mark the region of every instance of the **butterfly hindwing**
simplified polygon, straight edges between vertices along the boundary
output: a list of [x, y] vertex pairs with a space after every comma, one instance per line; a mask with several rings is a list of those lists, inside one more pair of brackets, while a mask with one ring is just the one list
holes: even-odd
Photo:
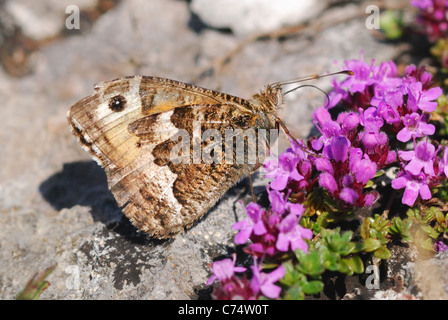
[[[140, 138], [140, 147], [145, 149], [145, 157], [142, 157], [142, 164], [136, 167], [135, 177], [144, 177], [145, 182], [126, 179], [117, 184], [116, 188], [112, 189], [116, 198], [121, 197], [120, 190], [133, 190], [126, 200], [132, 202], [125, 207], [124, 212], [139, 228], [150, 233], [156, 233], [158, 237], [171, 236], [189, 226], [208, 211], [221, 197], [229, 188], [249, 173], [254, 164], [242, 163], [235, 163], [233, 143], [229, 149], [232, 153], [232, 159], [225, 159], [225, 139], [215, 140], [216, 136], [224, 138], [226, 133], [234, 132], [233, 142], [240, 138], [246, 127], [235, 128], [235, 123], [248, 123], [242, 119], [238, 122], [235, 118], [229, 118], [229, 114], [236, 114], [234, 105], [218, 104], [203, 104], [180, 107], [164, 113], [148, 116], [138, 120], [129, 126], [131, 132]], [[169, 133], [173, 134], [170, 138], [156, 144], [154, 140], [155, 128], [164, 133], [156, 136], [167, 138]], [[203, 139], [202, 132], [212, 132], [215, 136], [209, 139]], [[184, 158], [177, 158], [179, 153], [172, 150], [182, 150]], [[186, 144], [186, 148], [177, 148], [181, 143]], [[153, 164], [147, 165], [148, 157]], [[240, 115], [241, 119], [249, 115]], [[149, 225], [154, 230], [147, 230]]]

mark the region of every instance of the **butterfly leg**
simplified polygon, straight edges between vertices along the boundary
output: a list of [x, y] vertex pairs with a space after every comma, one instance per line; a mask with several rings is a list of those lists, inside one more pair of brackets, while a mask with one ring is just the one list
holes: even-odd
[[292, 136], [290, 132], [284, 123], [279, 119], [277, 119], [277, 124], [281, 127], [288, 137], [290, 137], [297, 145], [297, 146], [301, 148], [304, 152], [309, 153], [309, 151], [300, 143], [299, 142], [296, 138]]
[[287, 136], [291, 138], [301, 150], [310, 155], [318, 157], [321, 157], [321, 155], [316, 154], [316, 153], [309, 150], [294, 137], [293, 137], [288, 129], [284, 123], [279, 119], [277, 119], [277, 125], [278, 125], [283, 129]]
[[262, 162], [258, 162], [251, 170], [249, 174], [250, 187], [252, 199], [252, 202], [256, 202], [254, 191], [253, 189], [253, 185], [252, 176], [256, 171], [262, 164]]

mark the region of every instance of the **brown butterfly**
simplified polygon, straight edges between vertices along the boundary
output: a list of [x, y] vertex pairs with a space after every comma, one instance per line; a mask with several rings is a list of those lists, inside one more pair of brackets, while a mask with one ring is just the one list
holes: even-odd
[[[223, 136], [228, 132], [234, 132], [234, 140], [209, 139], [183, 143], [179, 151], [191, 151], [186, 154], [195, 156], [194, 145], [210, 151], [214, 158], [228, 156], [224, 151], [227, 146], [232, 151], [231, 156], [236, 157], [235, 142], [240, 138], [246, 148], [256, 147], [244, 134], [251, 129], [267, 131], [281, 127], [290, 134], [277, 115], [277, 111], [283, 100], [282, 86], [299, 81], [280, 82], [268, 85], [265, 89], [248, 100], [227, 94], [164, 78], [137, 76], [132, 76], [96, 84], [94, 94], [81, 100], [70, 108], [68, 118], [72, 131], [83, 147], [106, 171], [109, 188], [126, 216], [139, 229], [157, 238], [169, 238], [189, 227], [215, 204], [229, 188], [243, 178], [255, 171], [263, 160], [262, 156], [250, 162], [246, 155], [243, 161], [186, 161], [185, 157], [173, 157], [173, 150], [179, 147], [180, 132], [194, 137], [195, 130], [219, 133]], [[312, 76], [301, 80], [321, 78]], [[349, 70], [337, 73], [350, 74]]]

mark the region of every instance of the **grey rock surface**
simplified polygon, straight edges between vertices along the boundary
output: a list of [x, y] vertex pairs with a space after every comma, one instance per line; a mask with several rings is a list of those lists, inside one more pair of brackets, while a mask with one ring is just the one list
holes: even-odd
[[[281, 41], [276, 38], [247, 42], [239, 48], [224, 67], [208, 73], [221, 58], [245, 41], [233, 34], [215, 30], [200, 22], [192, 14], [189, 2], [177, 0], [129, 0], [108, 2], [117, 4], [101, 14], [89, 25], [81, 24], [81, 30], [62, 30], [64, 35], [42, 43], [27, 59], [31, 72], [21, 77], [15, 77], [6, 72], [7, 68], [0, 69], [0, 94], [2, 98], [0, 138], [1, 151], [0, 185], [0, 299], [13, 299], [33, 274], [57, 263], [57, 269], [48, 277], [51, 285], [42, 295], [41, 299], [196, 299], [207, 292], [205, 284], [210, 274], [209, 264], [216, 258], [234, 250], [232, 224], [245, 217], [240, 199], [247, 203], [250, 199], [247, 179], [232, 188], [215, 207], [191, 229], [171, 240], [155, 241], [137, 232], [121, 213], [107, 187], [104, 173], [79, 146], [69, 131], [66, 114], [72, 104], [93, 92], [93, 85], [97, 82], [134, 74], [159, 76], [188, 82], [247, 98], [271, 82], [290, 79], [306, 75], [340, 70], [333, 62], [359, 58], [363, 49], [367, 60], [385, 61], [396, 57], [401, 51], [400, 47], [376, 40], [372, 31], [365, 28], [364, 5], [350, 3], [315, 13], [315, 21], [329, 21], [344, 14], [354, 16], [343, 23], [336, 19], [332, 24], [291, 35]], [[66, 22], [65, 2], [46, 0], [39, 1], [7, 0], [0, 6], [0, 19], [7, 19], [36, 41], [53, 36]], [[325, 103], [325, 97], [316, 90], [309, 89], [288, 96], [281, 114], [290, 130], [298, 137], [306, 137], [311, 127], [311, 113], [314, 108]], [[313, 82], [325, 91], [329, 89], [330, 79]], [[87, 10], [95, 1], [78, 1], [79, 8]], [[257, 179], [258, 191], [264, 191], [263, 181]], [[47, 15], [41, 15], [42, 6], [50, 8]]]
[[65, 19], [61, 19], [61, 13], [71, 13], [70, 6], [76, 6], [79, 10], [84, 10], [89, 8], [93, 8], [96, 4], [96, 0], [57, 0], [41, 2], [30, 0], [19, 0], [17, 1], [7, 1], [3, 8], [14, 20], [21, 28], [24, 34], [36, 40], [42, 40], [46, 38], [57, 36], [64, 27], [65, 29]]
[[193, 0], [191, 4], [192, 11], [200, 17], [206, 24], [216, 28], [228, 28], [232, 30], [235, 35], [243, 37], [256, 33], [267, 32], [271, 32], [285, 26], [297, 25], [313, 18], [321, 12], [328, 4], [329, 0], [303, 0], [299, 1], [291, 0], [280, 0], [275, 2], [268, 0], [215, 0], [211, 2], [206, 0]]

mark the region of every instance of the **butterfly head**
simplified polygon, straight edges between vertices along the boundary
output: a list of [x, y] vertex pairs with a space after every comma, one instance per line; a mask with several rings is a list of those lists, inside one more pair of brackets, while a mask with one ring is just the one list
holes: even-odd
[[[343, 71], [321, 75], [313, 75], [286, 81], [280, 82], [276, 82], [267, 86], [264, 91], [262, 91], [258, 94], [254, 95], [252, 101], [255, 106], [257, 111], [265, 112], [266, 113], [275, 115], [277, 108], [282, 104], [284, 95], [299, 89], [303, 87], [311, 86], [313, 85], [300, 85], [293, 88], [285, 92], [282, 89], [283, 86], [287, 85], [300, 83], [306, 81], [318, 79], [325, 77], [337, 75], [339, 74], [354, 75], [353, 71], [347, 70], [343, 70]], [[322, 91], [322, 90], [315, 86], [312, 86]]]
[[259, 93], [254, 95], [252, 101], [255, 105], [258, 110], [264, 113], [271, 114], [275, 114], [279, 107], [283, 102], [283, 92], [281, 86], [277, 84], [272, 85], [268, 85], [264, 90]]

